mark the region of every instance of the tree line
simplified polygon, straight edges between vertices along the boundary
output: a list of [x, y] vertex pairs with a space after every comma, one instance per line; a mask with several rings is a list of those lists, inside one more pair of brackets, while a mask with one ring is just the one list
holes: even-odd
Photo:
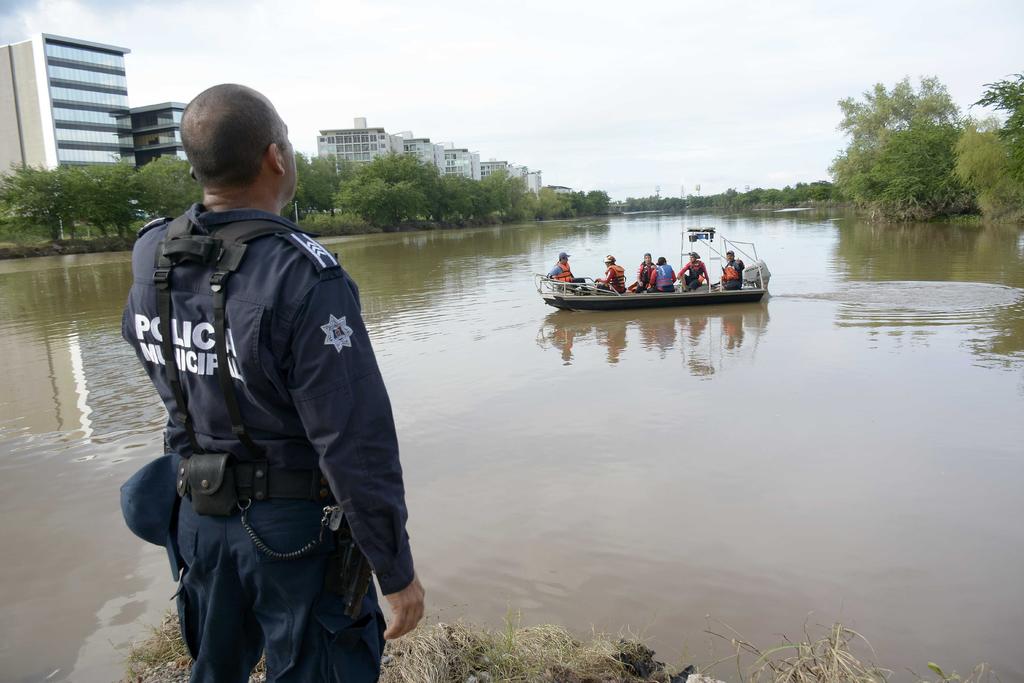
[[617, 207], [626, 212], [654, 210], [676, 212], [691, 209], [714, 209], [739, 210], [761, 208], [778, 208], [802, 205], [824, 205], [840, 203], [845, 200], [837, 187], [831, 182], [822, 180], [810, 183], [800, 183], [780, 189], [772, 188], [755, 188], [741, 192], [731, 188], [722, 193], [706, 195], [689, 195], [685, 197], [668, 197], [652, 196], [640, 198], [628, 198]]
[[174, 157], [161, 157], [138, 169], [129, 163], [82, 166], [59, 166], [51, 170], [19, 166], [0, 178], [0, 207], [3, 211], [7, 236], [26, 238], [38, 237], [52, 239], [104, 236], [124, 237], [134, 233], [148, 217], [178, 215], [193, 202], [200, 200], [201, 193], [197, 184], [190, 176], [188, 163]]
[[915, 89], [907, 77], [889, 89], [878, 83], [860, 99], [848, 98], [838, 102], [843, 115], [839, 128], [850, 137], [846, 149], [837, 156], [831, 168], [838, 190], [850, 200], [880, 218], [902, 220], [926, 220], [934, 217], [978, 213], [993, 219], [1024, 219], [1024, 73], [986, 85], [983, 95], [974, 105], [989, 106], [1007, 115], [1005, 122], [993, 117], [978, 120], [962, 113], [952, 100], [945, 86], [936, 78], [922, 78]]
[[[537, 195], [528, 190], [523, 180], [498, 171], [480, 181], [440, 174], [437, 169], [403, 153], [382, 156], [369, 163], [356, 164], [296, 154], [297, 185], [295, 202], [281, 212], [314, 232], [340, 234], [398, 229], [407, 224], [425, 222], [448, 225], [459, 225], [568, 217], [606, 213], [609, 199], [604, 191], [557, 193], [546, 187]], [[104, 236], [128, 237], [146, 221], [155, 217], [180, 215], [190, 204], [201, 200], [201, 190], [190, 174], [189, 162], [173, 157], [161, 157], [137, 169], [128, 163], [80, 166], [60, 166], [51, 170], [17, 166], [0, 178], [0, 207], [4, 236], [25, 239], [57, 239]]]
[[702, 196], [629, 198], [615, 208], [625, 211], [659, 210], [676, 211], [707, 208], [732, 210], [848, 203], [867, 211], [872, 217], [888, 220], [920, 220], [965, 214], [979, 214], [995, 220], [1024, 220], [1024, 73], [1012, 77], [986, 85], [981, 98], [971, 106], [989, 106], [1002, 113], [1006, 121], [993, 117], [979, 119], [964, 114], [952, 100], [945, 86], [936, 78], [922, 78], [916, 88], [907, 77], [890, 88], [878, 83], [859, 98], [845, 98], [838, 103], [843, 117], [838, 128], [848, 135], [848, 144], [829, 168], [834, 182], [820, 181], [777, 189], [727, 190], [722, 193]]
[[560, 193], [543, 187], [537, 195], [528, 190], [523, 179], [498, 171], [478, 181], [461, 176], [441, 174], [434, 165], [423, 163], [411, 155], [391, 154], [378, 157], [369, 163], [347, 163], [330, 158], [297, 156], [298, 185], [296, 195], [296, 209], [301, 221], [315, 226], [318, 232], [331, 232], [361, 221], [376, 229], [395, 229], [406, 224], [425, 221], [453, 225], [572, 217], [607, 213], [610, 197], [603, 191]]

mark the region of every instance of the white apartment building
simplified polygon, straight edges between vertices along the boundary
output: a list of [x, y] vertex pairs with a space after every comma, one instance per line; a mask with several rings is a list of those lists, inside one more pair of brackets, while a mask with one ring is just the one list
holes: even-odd
[[407, 154], [411, 154], [417, 157], [423, 164], [432, 164], [437, 168], [439, 172], [443, 173], [445, 168], [445, 153], [444, 146], [440, 144], [432, 143], [429, 138], [414, 138], [410, 132], [408, 135], [400, 134], [403, 139], [403, 151]]
[[364, 117], [354, 118], [354, 126], [350, 129], [341, 129], [321, 130], [317, 140], [319, 157], [333, 157], [339, 160], [358, 162], [368, 162], [380, 156], [392, 153], [400, 154], [405, 152], [401, 136], [388, 134], [383, 128], [368, 128]]
[[495, 172], [500, 171], [505, 171], [507, 172], [509, 164], [505, 161], [492, 160], [480, 162], [480, 171], [481, 179], [483, 179]]
[[536, 194], [539, 194], [542, 184], [541, 171], [537, 170], [535, 171], [528, 171], [524, 177], [526, 183], [527, 189]]
[[0, 46], [0, 173], [5, 171], [13, 164], [49, 168], [71, 164], [108, 164], [128, 160], [134, 162], [132, 127], [129, 111], [124, 56], [130, 52], [127, 48], [48, 34], [39, 34], [26, 41]]
[[526, 166], [510, 164], [505, 169], [510, 177], [522, 178], [527, 189], [535, 194], [539, 194], [542, 184], [541, 171], [530, 171]]
[[449, 148], [444, 150], [445, 162], [444, 175], [460, 175], [475, 180], [481, 180], [481, 174], [479, 154], [464, 148]]

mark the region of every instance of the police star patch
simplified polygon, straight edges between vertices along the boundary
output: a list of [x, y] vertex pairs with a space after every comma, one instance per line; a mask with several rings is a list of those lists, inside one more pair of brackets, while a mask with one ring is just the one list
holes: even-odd
[[319, 328], [326, 334], [324, 345], [333, 345], [336, 351], [340, 353], [342, 347], [352, 347], [351, 337], [354, 331], [346, 324], [346, 317], [337, 318], [331, 313], [328, 322]]

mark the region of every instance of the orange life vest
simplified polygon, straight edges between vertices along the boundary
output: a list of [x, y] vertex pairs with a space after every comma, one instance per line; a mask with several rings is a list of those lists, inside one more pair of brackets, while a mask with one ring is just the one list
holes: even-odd
[[567, 263], [560, 261], [556, 264], [561, 268], [561, 272], [553, 277], [554, 280], [566, 282], [572, 282], [574, 277]]
[[727, 265], [723, 270], [722, 281], [730, 281], [739, 280], [740, 276], [738, 272], [732, 265]]
[[625, 271], [623, 267], [616, 264], [610, 265], [606, 274], [608, 285], [616, 291], [621, 293], [625, 291]]

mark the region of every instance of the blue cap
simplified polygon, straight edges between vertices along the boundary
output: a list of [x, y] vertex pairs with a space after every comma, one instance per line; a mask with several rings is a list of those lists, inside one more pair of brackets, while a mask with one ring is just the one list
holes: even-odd
[[557, 259], [562, 260], [567, 259], [571, 256], [565, 252], [560, 252]]
[[166, 546], [173, 576], [180, 576], [181, 560], [175, 535], [172, 531], [180, 502], [175, 485], [180, 472], [180, 457], [174, 453], [168, 453], [149, 461], [121, 486], [120, 499], [123, 517], [128, 528], [138, 537], [152, 544]]

